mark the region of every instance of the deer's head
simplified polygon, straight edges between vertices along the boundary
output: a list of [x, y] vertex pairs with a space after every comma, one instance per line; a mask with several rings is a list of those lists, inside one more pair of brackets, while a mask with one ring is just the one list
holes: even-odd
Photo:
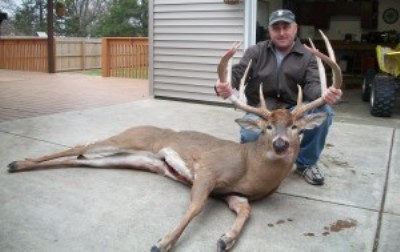
[[296, 156], [300, 145], [300, 137], [303, 130], [308, 130], [319, 126], [327, 117], [326, 113], [316, 113], [299, 116], [296, 115], [295, 111], [291, 111], [287, 109], [279, 109], [272, 111], [268, 111], [265, 107], [262, 113], [255, 113], [261, 116], [260, 119], [236, 119], [235, 121], [243, 128], [257, 132], [260, 132], [260, 136], [257, 141], [262, 142], [263, 146], [267, 146], [264, 150], [267, 150], [267, 157], [270, 159], [275, 159], [290, 155]]
[[[267, 156], [272, 159], [281, 157], [291, 153], [296, 156], [299, 148], [301, 132], [311, 129], [320, 126], [327, 117], [326, 113], [320, 113], [304, 114], [308, 111], [324, 104], [325, 102], [322, 97], [315, 100], [307, 104], [303, 104], [303, 97], [301, 87], [298, 85], [298, 95], [296, 108], [292, 110], [284, 109], [279, 109], [272, 111], [268, 110], [262, 90], [262, 85], [260, 85], [259, 95], [260, 97], [260, 107], [253, 107], [246, 104], [233, 96], [229, 98], [236, 108], [240, 109], [246, 112], [258, 115], [261, 118], [257, 120], [247, 119], [237, 119], [236, 122], [242, 127], [246, 129], [262, 132], [258, 140], [264, 142], [268, 150]], [[340, 88], [342, 81], [341, 71], [336, 62], [332, 48], [329, 41], [321, 31], [328, 51], [329, 57], [317, 51], [311, 41], [312, 48], [306, 47], [310, 52], [317, 56], [317, 60], [321, 82], [321, 90], [324, 91], [327, 87], [325, 72], [321, 59], [332, 68], [332, 83], [335, 88]], [[228, 81], [229, 72], [232, 70], [227, 68], [239, 44], [235, 44], [221, 59], [218, 69], [219, 79], [224, 82]], [[249, 67], [251, 63], [249, 63], [240, 84], [244, 84]]]

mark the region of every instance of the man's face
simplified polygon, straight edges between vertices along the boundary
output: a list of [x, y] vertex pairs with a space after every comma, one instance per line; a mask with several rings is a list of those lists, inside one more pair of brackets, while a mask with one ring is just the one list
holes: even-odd
[[297, 24], [295, 23], [278, 22], [268, 27], [270, 37], [272, 41], [275, 45], [278, 50], [285, 51], [291, 48], [297, 32]]

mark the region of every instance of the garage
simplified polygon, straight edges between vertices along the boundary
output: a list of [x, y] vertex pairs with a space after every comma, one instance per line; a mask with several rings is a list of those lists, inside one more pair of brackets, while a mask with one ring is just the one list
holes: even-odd
[[[242, 45], [236, 56], [236, 60], [240, 57], [245, 49], [268, 36], [265, 31], [269, 13], [280, 8], [286, 8], [291, 10], [295, 13], [299, 27], [298, 37], [305, 42], [312, 37], [318, 48], [322, 48], [320, 41], [319, 28], [331, 39], [337, 60], [344, 74], [344, 89], [361, 89], [365, 76], [369, 69], [379, 72], [376, 50], [377, 45], [394, 48], [399, 41], [399, 31], [400, 23], [399, 18], [400, 2], [393, 0], [331, 0], [327, 1], [315, 0], [306, 0], [296, 1], [292, 0], [274, 1], [263, 0], [253, 1], [206, 0], [200, 1], [192, 0], [183, 2], [175, 0], [151, 1], [149, 13], [150, 18], [149, 35], [151, 59], [149, 80], [155, 97], [217, 103], [223, 103], [220, 98], [215, 96], [213, 88], [216, 78], [216, 66], [220, 57], [226, 49], [230, 47], [234, 41], [241, 41]], [[257, 35], [258, 31], [264, 31], [263, 36]]]

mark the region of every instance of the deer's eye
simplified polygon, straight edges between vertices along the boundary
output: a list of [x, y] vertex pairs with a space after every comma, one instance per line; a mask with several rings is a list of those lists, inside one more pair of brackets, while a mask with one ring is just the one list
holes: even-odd
[[274, 128], [270, 125], [267, 125], [266, 129], [268, 130], [272, 130]]
[[295, 125], [292, 125], [291, 128], [293, 130], [297, 130], [299, 128]]

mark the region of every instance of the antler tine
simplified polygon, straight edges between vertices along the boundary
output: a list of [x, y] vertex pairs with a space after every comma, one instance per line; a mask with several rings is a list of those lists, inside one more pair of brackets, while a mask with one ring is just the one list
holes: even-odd
[[[321, 88], [321, 92], [323, 93], [326, 91], [327, 87], [327, 82], [325, 68], [323, 64], [321, 59], [318, 57], [316, 57], [319, 74], [320, 78]], [[309, 41], [311, 46], [314, 50], [317, 50], [312, 40], [309, 37]]]
[[303, 94], [302, 89], [300, 85], [296, 85], [298, 86], [298, 92], [297, 105], [302, 105], [303, 103]]
[[[260, 102], [260, 106], [259, 108], [248, 106], [241, 98], [237, 99], [236, 97], [237, 96], [233, 95], [229, 98], [236, 108], [240, 109], [246, 112], [256, 114], [264, 118], [267, 118], [270, 113], [271, 113], [267, 108], [265, 100], [263, 93], [263, 90], [262, 83], [260, 83], [259, 92]], [[250, 68], [252, 61], [253, 60], [250, 60], [247, 67], [241, 80], [241, 85], [240, 89], [241, 89], [245, 89], [241, 87], [244, 86], [244, 83], [247, 78], [248, 72]], [[244, 92], [244, 90], [240, 91]], [[234, 99], [231, 98], [234, 97], [236, 98], [232, 98]]]
[[220, 62], [217, 68], [217, 71], [219, 79], [221, 82], [225, 82], [230, 81], [231, 64], [232, 58], [240, 46], [241, 42], [234, 42], [232, 46], [230, 50], [229, 50], [221, 57]]
[[330, 58], [334, 61], [336, 62], [336, 59], [335, 54], [332, 47], [331, 43], [330, 43], [328, 38], [327, 37], [323, 32], [324, 31], [320, 30], [319, 31], [325, 43], [325, 47], [326, 46], [329, 57]]
[[[329, 54], [330, 54], [330, 57], [327, 56], [323, 54], [314, 48], [311, 48], [305, 45], [305, 48], [311, 52], [331, 67], [332, 71], [333, 87], [340, 89], [342, 82], [342, 73], [340, 68], [336, 62], [333, 50], [331, 45], [329, 41], [325, 35], [323, 35], [324, 40]], [[300, 108], [293, 111], [292, 113], [293, 113], [298, 117], [302, 115], [305, 112], [316, 107], [318, 107], [326, 103], [322, 97], [321, 97], [307, 104], [300, 106]], [[322, 32], [321, 30], [321, 34], [323, 34]]]
[[293, 109], [291, 113], [295, 115], [298, 115], [300, 110], [303, 106], [303, 96], [302, 89], [300, 85], [297, 85], [298, 89], [297, 106]]
[[[227, 72], [227, 81], [231, 81], [232, 73], [232, 60], [233, 62], [232, 58], [228, 61]], [[241, 44], [242, 43], [237, 41], [233, 43], [232, 47], [235, 51], [236, 53], [236, 51], [240, 46]]]
[[[319, 31], [325, 43], [330, 60], [331, 58], [335, 63], [336, 61], [336, 59], [335, 54], [331, 45], [328, 38], [327, 37], [323, 32], [323, 31], [319, 29]], [[333, 68], [332, 70], [332, 83], [336, 83], [336, 81], [335, 77], [336, 77], [333, 72]]]
[[265, 99], [263, 93], [262, 83], [261, 82], [259, 90], [260, 94], [260, 107], [253, 107], [243, 103], [234, 95], [230, 96], [229, 98], [235, 107], [249, 113], [252, 113], [260, 116], [265, 119], [269, 116], [271, 112], [268, 110], [266, 104]]
[[[255, 114], [260, 116], [264, 118], [267, 118], [270, 113], [270, 111], [268, 111], [263, 93], [262, 83], [261, 82], [259, 90], [260, 96], [260, 108], [254, 107], [247, 105], [244, 101], [233, 94], [229, 97], [230, 102], [231, 101], [235, 108], [239, 109], [246, 112]], [[251, 65], [252, 61], [253, 60], [250, 60], [248, 65], [241, 80], [241, 85], [243, 84], [244, 86], [244, 82], [247, 78], [247, 75]]]
[[247, 103], [245, 95], [245, 83], [247, 78], [248, 72], [250, 68], [252, 63], [252, 59], [251, 58], [247, 66], [243, 76], [241, 79], [239, 89], [239, 100], [244, 103]]
[[332, 71], [333, 79], [335, 80], [332, 84], [335, 88], [340, 89], [342, 82], [343, 82], [342, 77], [342, 73], [340, 68], [337, 63], [327, 56], [318, 51], [311, 48], [307, 46], [305, 46], [307, 50], [308, 50], [318, 57], [320, 58], [331, 67]]
[[265, 114], [269, 114], [270, 112], [267, 108], [266, 102], [265, 99], [263, 92], [263, 83], [260, 83], [259, 91], [260, 103], [260, 108], [265, 111]]

